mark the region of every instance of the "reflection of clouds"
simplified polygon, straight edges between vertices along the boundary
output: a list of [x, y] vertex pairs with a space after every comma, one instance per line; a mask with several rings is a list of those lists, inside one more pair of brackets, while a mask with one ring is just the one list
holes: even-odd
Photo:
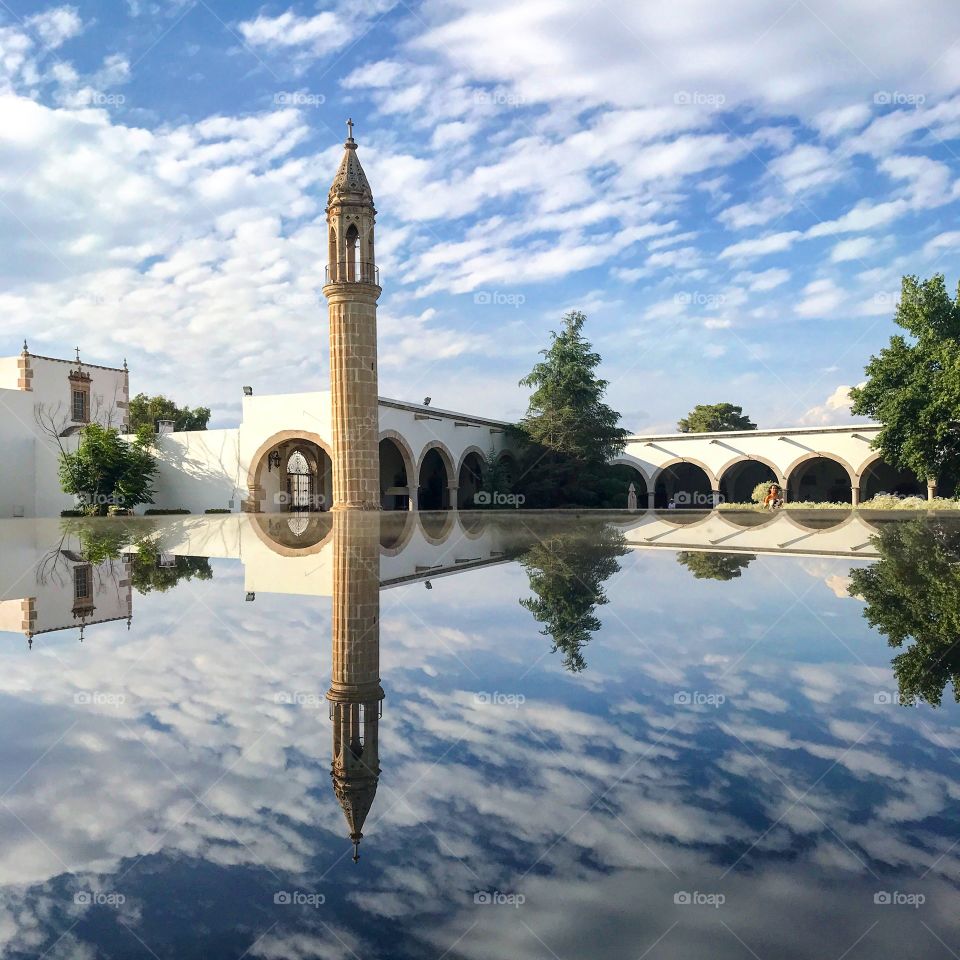
[[[696, 583], [685, 577], [682, 602], [647, 610], [643, 591], [675, 597], [680, 571], [670, 555], [644, 557], [644, 591], [616, 576], [586, 677], [562, 675], [528, 614], [514, 603], [526, 580], [516, 565], [471, 572], [467, 612], [450, 576], [429, 592], [416, 584], [384, 591], [381, 654], [386, 701], [380, 729], [381, 783], [364, 831], [376, 871], [347, 875], [346, 902], [377, 925], [430, 916], [419, 928], [441, 953], [477, 920], [451, 956], [544, 956], [543, 947], [518, 923], [522, 919], [562, 956], [602, 956], [611, 930], [639, 956], [675, 919], [680, 924], [664, 943], [664, 953], [741, 957], [744, 949], [717, 924], [722, 918], [762, 956], [783, 955], [785, 931], [770, 930], [769, 917], [782, 910], [804, 934], [804, 953], [844, 949], [843, 913], [872, 922], [866, 911], [878, 882], [868, 870], [931, 871], [927, 886], [960, 876], [960, 863], [939, 823], [960, 795], [945, 766], [944, 749], [957, 749], [957, 734], [941, 715], [874, 704], [873, 691], [893, 688], [882, 639], [856, 646], [871, 662], [804, 662], [801, 642], [785, 662], [778, 647], [745, 643], [778, 617], [788, 596], [757, 571], [710, 594], [711, 630], [697, 631], [706, 607]], [[218, 564], [216, 580], [139, 600], [133, 632], [56, 652], [6, 653], [0, 665], [0, 721], [12, 731], [0, 759], [4, 845], [0, 849], [0, 942], [30, 953], [71, 916], [71, 906], [49, 888], [65, 872], [135, 890], [141, 878], [128, 862], [152, 852], [298, 876], [325, 872], [345, 850], [343, 820], [329, 786], [330, 732], [326, 709], [277, 702], [277, 694], [304, 692], [322, 697], [330, 677], [329, 605], [259, 596], [246, 605], [235, 567]], [[341, 957], [369, 952], [357, 929], [331, 913], [316, 917], [335, 931], [303, 931], [285, 917], [249, 953], [258, 957]], [[677, 913], [671, 898], [678, 889], [708, 889], [741, 854], [744, 861], [722, 881], [729, 905], [718, 913]], [[481, 889], [519, 890], [528, 902], [517, 911], [474, 907], [472, 894]], [[723, 705], [678, 707], [673, 694], [679, 689], [725, 694]], [[126, 700], [114, 706], [74, 703], [80, 690], [124, 692]], [[482, 702], [481, 691], [524, 694], [521, 704]], [[858, 607], [847, 604], [844, 624], [863, 636]], [[733, 612], [717, 601], [729, 586], [741, 599]], [[96, 955], [67, 938], [76, 957]], [[333, 871], [324, 885], [345, 881]]]

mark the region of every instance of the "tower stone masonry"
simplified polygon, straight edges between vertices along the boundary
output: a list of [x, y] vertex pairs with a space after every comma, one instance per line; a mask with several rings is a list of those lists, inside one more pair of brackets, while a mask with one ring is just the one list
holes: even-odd
[[381, 685], [379, 664], [380, 516], [352, 511], [340, 511], [333, 516], [333, 561], [332, 652], [331, 686], [327, 696], [333, 728], [333, 751], [331, 774], [335, 793], [345, 815], [354, 849], [354, 860], [358, 859], [363, 825], [375, 797], [380, 774], [378, 735], [379, 718], [384, 692]]
[[357, 144], [352, 135], [352, 121], [348, 121], [349, 134], [344, 146], [346, 150], [331, 187], [326, 208], [329, 243], [327, 275], [323, 292], [328, 301], [329, 319], [333, 465], [333, 510], [380, 510], [377, 348], [377, 302], [381, 292], [375, 258], [374, 237], [375, 214], [372, 192], [357, 155]]

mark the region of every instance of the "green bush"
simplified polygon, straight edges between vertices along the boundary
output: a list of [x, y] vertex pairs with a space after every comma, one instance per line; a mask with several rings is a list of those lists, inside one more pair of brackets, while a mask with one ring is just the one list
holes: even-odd
[[66, 518], [70, 518], [81, 517], [85, 516], [84, 511], [75, 509], [66, 509], [61, 511], [60, 516]]
[[209, 508], [204, 511], [205, 514], [230, 514], [232, 511], [228, 508]]
[[149, 508], [144, 511], [144, 516], [171, 515], [189, 515], [191, 511], [184, 508]]

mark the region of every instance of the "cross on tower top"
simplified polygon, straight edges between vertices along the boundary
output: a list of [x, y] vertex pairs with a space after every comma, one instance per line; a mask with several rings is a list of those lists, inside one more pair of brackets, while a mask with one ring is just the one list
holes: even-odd
[[351, 118], [347, 118], [349, 119], [346, 121], [348, 129], [348, 139], [353, 140], [353, 129], [354, 123]]

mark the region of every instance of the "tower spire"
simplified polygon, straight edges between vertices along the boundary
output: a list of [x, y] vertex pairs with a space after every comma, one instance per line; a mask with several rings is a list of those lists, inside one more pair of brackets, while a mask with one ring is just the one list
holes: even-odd
[[347, 120], [348, 135], [343, 156], [328, 195], [327, 216], [329, 239], [327, 277], [323, 291], [329, 304], [330, 368], [333, 432], [333, 510], [380, 510], [379, 445], [379, 412], [377, 366], [377, 302], [381, 291], [375, 258], [374, 237], [375, 211], [371, 188], [358, 158], [352, 118]]

